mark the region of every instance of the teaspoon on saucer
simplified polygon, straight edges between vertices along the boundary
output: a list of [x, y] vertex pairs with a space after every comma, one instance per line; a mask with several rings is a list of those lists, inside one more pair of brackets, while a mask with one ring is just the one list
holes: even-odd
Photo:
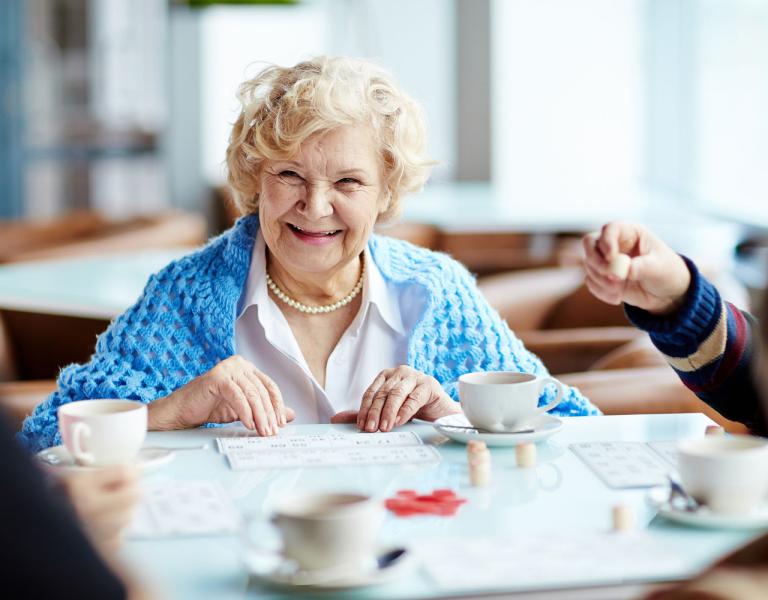
[[206, 450], [210, 448], [210, 443], [206, 443], [201, 445], [187, 446], [148, 446], [143, 449], [150, 450], [178, 451], [197, 450]]
[[670, 488], [668, 501], [669, 505], [675, 508], [679, 507], [688, 512], [696, 512], [699, 508], [699, 504], [691, 495], [686, 492], [681, 483], [676, 480], [672, 475], [667, 474], [667, 477]]
[[[349, 577], [353, 577], [357, 574], [350, 570], [348, 566], [342, 567], [331, 567], [315, 570], [298, 570], [288, 575], [287, 578], [292, 585], [303, 586], [313, 586], [330, 584]], [[382, 571], [391, 568], [406, 557], [408, 551], [404, 548], [393, 548], [375, 557], [375, 570]]]
[[411, 420], [413, 423], [431, 425], [436, 427], [475, 432], [485, 434], [518, 434], [533, 433], [534, 429], [530, 428], [504, 431], [494, 431], [478, 427], [470, 426], [465, 426], [437, 423], [421, 419], [415, 418]]

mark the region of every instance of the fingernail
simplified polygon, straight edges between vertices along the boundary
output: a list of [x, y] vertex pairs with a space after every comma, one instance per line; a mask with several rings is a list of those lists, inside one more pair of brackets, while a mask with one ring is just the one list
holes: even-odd
[[375, 431], [377, 425], [376, 420], [372, 419], [368, 421], [367, 430], [367, 431], [371, 432]]
[[395, 422], [395, 426], [398, 427], [402, 425], [404, 421], [403, 417], [402, 416], [398, 416]]
[[386, 419], [381, 422], [380, 429], [383, 431], [387, 431], [389, 428], [389, 423]]

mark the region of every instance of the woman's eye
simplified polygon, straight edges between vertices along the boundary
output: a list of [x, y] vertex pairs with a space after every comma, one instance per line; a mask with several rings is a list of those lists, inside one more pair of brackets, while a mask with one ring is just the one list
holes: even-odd
[[355, 178], [347, 177], [348, 178], [343, 178], [337, 181], [337, 184], [342, 185], [361, 185], [361, 182]]
[[284, 184], [294, 186], [298, 186], [303, 185], [304, 181], [300, 175], [294, 171], [290, 170], [283, 170], [278, 173], [278, 177]]

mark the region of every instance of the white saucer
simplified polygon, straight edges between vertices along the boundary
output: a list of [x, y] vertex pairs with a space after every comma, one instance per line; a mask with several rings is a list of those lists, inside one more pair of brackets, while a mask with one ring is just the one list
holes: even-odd
[[466, 443], [471, 440], [477, 440], [485, 442], [489, 446], [514, 446], [522, 443], [543, 441], [558, 432], [563, 427], [563, 422], [556, 417], [546, 414], [541, 415], [532, 420], [527, 426], [534, 431], [527, 433], [481, 433], [444, 427], [440, 425], [472, 426], [463, 414], [455, 414], [443, 417], [434, 421], [433, 426], [437, 431], [457, 442]]
[[[37, 452], [36, 459], [47, 468], [55, 470], [83, 470], [96, 469], [97, 467], [78, 465], [64, 445], [60, 445]], [[140, 469], [145, 472], [153, 470], [162, 466], [168, 463], [174, 459], [175, 455], [173, 451], [161, 448], [142, 448], [133, 463]]]
[[[246, 567], [250, 574], [255, 580], [281, 587], [296, 589], [338, 590], [382, 585], [394, 581], [413, 568], [416, 559], [413, 552], [404, 549], [405, 553], [388, 566], [383, 568], [377, 568], [373, 567], [369, 570], [347, 574], [324, 581], [322, 577], [312, 582], [313, 573], [297, 571], [292, 566], [292, 561], [288, 561], [278, 554], [265, 554], [261, 552], [246, 554], [244, 559]], [[380, 556], [395, 549], [390, 547], [381, 547], [378, 552]]]
[[651, 490], [648, 497], [649, 503], [656, 508], [659, 514], [669, 520], [683, 524], [701, 528], [716, 529], [768, 529], [768, 505], [761, 506], [751, 513], [742, 515], [724, 515], [711, 512], [707, 507], [701, 507], [694, 511], [688, 511], [671, 506], [666, 498], [662, 499], [662, 495], [666, 493], [666, 488], [662, 491]]

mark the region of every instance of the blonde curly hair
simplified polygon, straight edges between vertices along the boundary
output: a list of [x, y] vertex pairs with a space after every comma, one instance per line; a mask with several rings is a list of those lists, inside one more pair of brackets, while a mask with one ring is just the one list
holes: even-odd
[[236, 206], [241, 214], [258, 213], [260, 168], [262, 161], [291, 158], [298, 154], [300, 145], [311, 136], [344, 125], [369, 125], [374, 133], [383, 165], [384, 182], [388, 197], [387, 207], [379, 216], [378, 221], [391, 220], [399, 214], [403, 196], [421, 189], [435, 163], [426, 155], [426, 130], [421, 107], [398, 87], [389, 73], [370, 62], [360, 59], [320, 56], [291, 67], [269, 66], [239, 87], [238, 96], [242, 110], [232, 129], [226, 155], [228, 179]]

